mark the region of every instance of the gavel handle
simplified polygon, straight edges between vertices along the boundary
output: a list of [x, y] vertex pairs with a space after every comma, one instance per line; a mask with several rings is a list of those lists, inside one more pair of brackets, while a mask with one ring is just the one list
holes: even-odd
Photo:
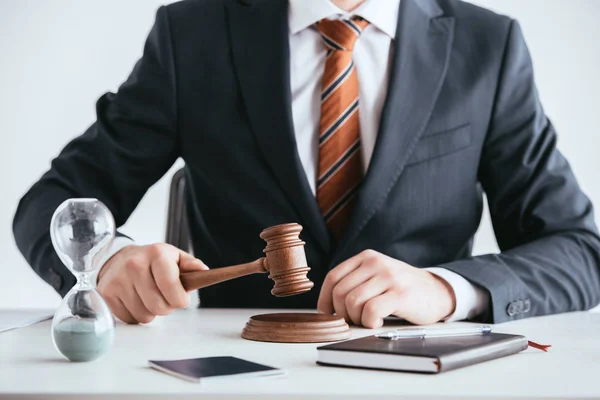
[[266, 258], [264, 257], [250, 263], [243, 264], [227, 267], [213, 269], [206, 271], [198, 271], [181, 273], [180, 278], [184, 288], [188, 292], [209, 286], [218, 283], [254, 273], [264, 273], [268, 272], [266, 268]]

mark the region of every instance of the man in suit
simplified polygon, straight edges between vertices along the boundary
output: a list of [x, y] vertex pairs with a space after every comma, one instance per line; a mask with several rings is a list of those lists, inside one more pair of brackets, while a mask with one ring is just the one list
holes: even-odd
[[[129, 323], [146, 322], [186, 305], [189, 300], [178, 279], [180, 271], [199, 270], [245, 262], [260, 255], [264, 245], [258, 234], [263, 228], [286, 222], [300, 222], [315, 289], [306, 294], [287, 298], [272, 298], [267, 278], [250, 276], [200, 290], [201, 306], [215, 307], [315, 308], [369, 327], [379, 327], [385, 317], [392, 314], [418, 324], [473, 318], [496, 323], [532, 316], [587, 309], [600, 303], [600, 242], [590, 201], [581, 191], [566, 160], [556, 148], [556, 134], [537, 97], [530, 57], [518, 24], [514, 20], [457, 0], [188, 0], [160, 8], [140, 61], [116, 94], [108, 93], [97, 102], [97, 122], [63, 149], [50, 168], [22, 199], [13, 222], [17, 245], [37, 273], [64, 296], [75, 281], [53, 252], [48, 231], [50, 217], [58, 205], [70, 197], [96, 197], [110, 208], [118, 225], [123, 225], [149, 187], [161, 177], [180, 156], [186, 162], [186, 200], [195, 257], [167, 245], [136, 246], [130, 238], [119, 235], [98, 278], [98, 287], [117, 317]], [[487, 194], [496, 235], [502, 253], [471, 257], [472, 240], [481, 218], [483, 191]]]

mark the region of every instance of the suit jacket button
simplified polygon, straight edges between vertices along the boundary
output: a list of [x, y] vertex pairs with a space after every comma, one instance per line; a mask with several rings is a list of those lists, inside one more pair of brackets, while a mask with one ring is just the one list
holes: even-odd
[[526, 313], [530, 311], [531, 309], [531, 303], [529, 299], [526, 299], [524, 302], [524, 307], [523, 312]]
[[516, 302], [510, 302], [507, 308], [507, 314], [512, 317], [513, 316], [517, 314], [517, 307]]
[[520, 300], [516, 302], [516, 309], [518, 314], [523, 313], [524, 309], [524, 302], [521, 300]]

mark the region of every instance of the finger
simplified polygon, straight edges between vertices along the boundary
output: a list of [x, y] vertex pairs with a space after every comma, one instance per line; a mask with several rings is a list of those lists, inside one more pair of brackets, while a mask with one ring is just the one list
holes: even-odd
[[153, 314], [162, 316], [170, 314], [173, 310], [162, 294], [157, 285], [150, 269], [148, 269], [134, 278], [134, 286], [146, 309]]
[[180, 251], [179, 256], [179, 267], [180, 271], [187, 271], [207, 270], [210, 268], [205, 265], [202, 261], [188, 253]]
[[372, 299], [367, 302], [364, 307], [361, 319], [362, 325], [367, 328], [378, 328], [383, 326], [383, 319], [394, 313], [398, 309], [399, 297], [390, 291], [388, 291], [383, 294]]
[[329, 272], [326, 277], [322, 286], [318, 301], [317, 308], [320, 313], [333, 314], [335, 310], [334, 309], [333, 298], [332, 293], [333, 289], [342, 278], [355, 269], [359, 267], [364, 257], [366, 252], [363, 252], [343, 262]]
[[109, 307], [114, 315], [116, 317], [123, 322], [129, 324], [136, 324], [137, 322], [135, 319], [127, 309], [121, 300], [118, 298], [110, 296], [106, 296], [105, 299], [109, 306]]
[[120, 308], [119, 313], [123, 316], [119, 317], [117, 314], [117, 316], [120, 320], [128, 324], [138, 324], [138, 322], [133, 316], [127, 309], [122, 300], [119, 299], [118, 302]]
[[[375, 273], [374, 268], [371, 268], [363, 263], [361, 266], [352, 271], [339, 281], [332, 291], [333, 306], [336, 314], [344, 318], [350, 322], [348, 311], [346, 305], [347, 295], [357, 287], [367, 282]], [[360, 324], [360, 320], [358, 320], [357, 324]]]
[[125, 292], [121, 299], [123, 303], [136, 322], [145, 324], [151, 322], [155, 319], [155, 315], [146, 308], [141, 299], [136, 289], [132, 286]]
[[180, 272], [178, 264], [172, 259], [162, 255], [153, 260], [151, 263], [151, 271], [157, 286], [165, 299], [171, 307], [176, 309], [180, 308], [184, 308], [188, 306], [190, 301], [189, 296], [185, 289], [184, 289], [179, 277]]
[[348, 293], [345, 298], [345, 306], [349, 319], [356, 325], [361, 325], [362, 321], [363, 309], [367, 302], [385, 293], [390, 287], [390, 282], [383, 278], [375, 276], [358, 286]]

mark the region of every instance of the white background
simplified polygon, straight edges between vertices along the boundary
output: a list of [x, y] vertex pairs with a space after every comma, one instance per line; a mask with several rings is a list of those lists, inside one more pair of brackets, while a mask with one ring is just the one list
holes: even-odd
[[[59, 305], [60, 297], [32, 272], [16, 248], [11, 229], [13, 216], [19, 199], [49, 166], [50, 161], [70, 139], [82, 133], [95, 120], [94, 107], [96, 99], [107, 91], [114, 91], [127, 76], [141, 52], [145, 38], [153, 22], [155, 9], [165, 1], [153, 0], [0, 0], [0, 308], [15, 307], [51, 307]], [[570, 161], [581, 184], [596, 205], [600, 205], [600, 164], [598, 160], [600, 116], [598, 96], [600, 89], [600, 0], [480, 0], [476, 2], [517, 18], [521, 24], [532, 53], [540, 94], [546, 110], [559, 131], [559, 146]], [[172, 172], [152, 188], [122, 230], [142, 244], [163, 240], [164, 235], [168, 180]], [[498, 251], [488, 220], [486, 215], [476, 241], [476, 253]]]

